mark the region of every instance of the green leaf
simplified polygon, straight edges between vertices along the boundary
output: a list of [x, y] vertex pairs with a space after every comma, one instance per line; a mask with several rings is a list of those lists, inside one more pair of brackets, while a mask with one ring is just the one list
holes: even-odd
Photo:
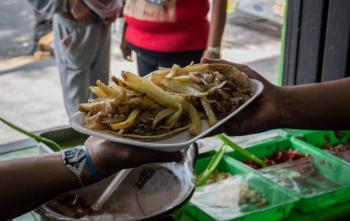
[[237, 144], [232, 141], [225, 133], [224, 133], [217, 135], [224, 143], [225, 144], [229, 146], [234, 150], [248, 159], [258, 164], [263, 167], [266, 167], [266, 163], [261, 159], [259, 158], [255, 155], [250, 152], [246, 149], [244, 149]]
[[60, 151], [61, 149], [60, 145], [58, 144], [54, 141], [41, 136], [34, 133], [26, 130], [8, 121], [1, 117], [0, 116], [0, 121], [17, 131], [28, 136], [32, 138], [38, 142], [41, 142], [46, 144], [51, 147], [54, 151]]
[[226, 146], [224, 143], [220, 148], [218, 152], [216, 152], [210, 161], [203, 173], [201, 177], [197, 183], [197, 186], [202, 186], [206, 184], [209, 177], [216, 169], [220, 162], [223, 157], [226, 150]]

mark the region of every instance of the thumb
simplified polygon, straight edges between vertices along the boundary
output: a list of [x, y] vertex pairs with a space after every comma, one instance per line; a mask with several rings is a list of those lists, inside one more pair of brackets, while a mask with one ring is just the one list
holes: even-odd
[[154, 163], [176, 162], [180, 162], [182, 159], [182, 154], [179, 152], [165, 152], [146, 149], [140, 148], [133, 148], [129, 147], [129, 157], [127, 157], [127, 163], [126, 161], [128, 167], [133, 167], [138, 166], [143, 164]]
[[243, 134], [240, 123], [236, 118], [233, 118], [226, 122], [222, 125], [209, 134], [209, 136], [214, 136], [221, 133], [225, 133], [230, 136], [235, 136]]
[[209, 63], [223, 64], [232, 65], [232, 63], [221, 59], [215, 59], [204, 57], [201, 61], [202, 63], [206, 63], [211, 64]]

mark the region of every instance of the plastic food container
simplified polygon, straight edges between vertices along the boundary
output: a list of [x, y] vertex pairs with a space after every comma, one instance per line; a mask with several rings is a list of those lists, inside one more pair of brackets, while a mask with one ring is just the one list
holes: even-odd
[[[85, 140], [89, 137], [87, 135], [79, 133], [70, 127], [68, 126], [64, 126], [66, 127], [61, 127], [51, 131], [41, 133], [40, 135], [44, 137], [52, 140], [56, 142], [64, 149], [72, 148], [73, 147], [84, 144]], [[50, 147], [43, 143], [39, 143], [38, 145], [39, 145], [41, 153], [54, 152]]]
[[336, 159], [340, 159], [349, 164], [350, 166], [350, 148], [347, 148], [342, 151], [331, 150], [330, 148], [338, 145], [345, 144], [350, 144], [350, 131], [319, 131], [314, 133], [304, 134], [296, 137], [315, 147], [319, 148], [325, 152], [331, 154], [332, 156], [336, 156]]
[[252, 172], [247, 174], [242, 174], [214, 183], [197, 188], [187, 208], [187, 212], [201, 221], [222, 220], [240, 220], [251, 221], [260, 219], [261, 220], [267, 220], [271, 221], [280, 220], [288, 216], [294, 204], [298, 199], [294, 196], [277, 185], [268, 181]]
[[[244, 166], [240, 165], [242, 164], [238, 164], [236, 165], [234, 161], [230, 158], [226, 156], [224, 156], [222, 160], [220, 162], [216, 170], [216, 172], [220, 172], [229, 173], [232, 175], [234, 175], [246, 173], [250, 173], [251, 171]], [[202, 158], [198, 160], [197, 160], [195, 168], [195, 174], [198, 176], [203, 172], [209, 163], [212, 157], [205, 157], [207, 158]]]
[[[260, 158], [266, 158], [276, 152], [291, 149], [296, 150], [301, 153], [310, 155], [311, 157], [281, 164], [264, 168], [256, 171], [270, 180], [299, 196], [302, 199], [296, 204], [296, 208], [304, 212], [316, 211], [350, 199], [350, 180], [348, 176], [350, 173], [350, 168], [347, 164], [343, 163], [316, 149], [295, 138], [284, 138], [262, 144], [250, 147], [249, 150]], [[242, 162], [246, 160], [235, 152], [228, 153], [228, 155]]]
[[[288, 216], [294, 204], [298, 199], [294, 195], [275, 184], [268, 181], [263, 177], [251, 172], [250, 169], [230, 158], [224, 156], [217, 169], [218, 172], [227, 172], [234, 176], [223, 180], [197, 188], [189, 204], [186, 208], [187, 212], [201, 221], [214, 220], [243, 220], [247, 221], [260, 219], [269, 221], [280, 220]], [[208, 157], [197, 160], [195, 171], [197, 175], [201, 174], [204, 170], [212, 157]]]
[[317, 130], [307, 130], [291, 129], [283, 129], [288, 136], [301, 136], [307, 134], [309, 134], [317, 132]]

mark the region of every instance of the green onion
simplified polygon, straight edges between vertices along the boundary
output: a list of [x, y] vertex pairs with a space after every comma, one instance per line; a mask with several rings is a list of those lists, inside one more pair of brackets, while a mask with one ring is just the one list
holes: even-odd
[[217, 167], [219, 163], [223, 157], [226, 150], [226, 146], [224, 143], [220, 148], [218, 152], [216, 152], [210, 161], [208, 165], [204, 171], [201, 177], [197, 183], [197, 186], [202, 186], [206, 184], [209, 177], [215, 170]]
[[1, 121], [5, 124], [19, 132], [24, 134], [32, 138], [38, 142], [41, 142], [46, 144], [51, 147], [54, 151], [60, 151], [61, 149], [60, 145], [58, 144], [54, 141], [38, 135], [32, 132], [26, 130], [17, 126], [10, 122], [6, 120], [1, 117], [0, 116], [0, 121]]
[[240, 154], [252, 161], [258, 164], [263, 167], [266, 167], [266, 163], [255, 155], [250, 152], [246, 149], [244, 149], [235, 143], [230, 139], [229, 138], [225, 133], [220, 133], [222, 134], [217, 135], [224, 143], [225, 144], [229, 146], [234, 150], [238, 152]]

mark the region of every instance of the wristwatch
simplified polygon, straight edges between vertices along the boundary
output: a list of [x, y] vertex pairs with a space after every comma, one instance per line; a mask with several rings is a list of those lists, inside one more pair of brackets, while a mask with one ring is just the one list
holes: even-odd
[[209, 46], [208, 48], [207, 46], [207, 51], [214, 53], [217, 55], [220, 55], [221, 47], [215, 47]]
[[78, 180], [82, 188], [83, 187], [84, 187], [81, 177], [86, 161], [85, 153], [84, 150], [83, 146], [79, 146], [62, 152], [62, 156], [64, 163], [64, 164], [68, 169]]

